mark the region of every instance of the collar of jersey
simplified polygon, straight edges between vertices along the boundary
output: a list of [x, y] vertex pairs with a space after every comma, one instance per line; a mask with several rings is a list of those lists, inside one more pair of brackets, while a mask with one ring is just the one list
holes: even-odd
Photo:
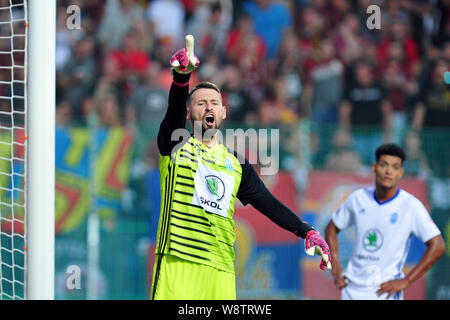
[[196, 141], [202, 145], [205, 149], [206, 150], [209, 152], [211, 152], [219, 147], [220, 143], [217, 141], [214, 145], [213, 147], [210, 147], [205, 144], [200, 140], [194, 137], [192, 133], [191, 135], [195, 140]]
[[394, 196], [389, 199], [385, 201], [381, 202], [377, 199], [375, 193], [376, 195], [376, 190], [373, 191], [373, 197], [376, 202], [380, 205], [383, 205], [390, 202], [396, 198], [399, 194], [400, 192], [400, 188], [398, 188], [398, 189]]

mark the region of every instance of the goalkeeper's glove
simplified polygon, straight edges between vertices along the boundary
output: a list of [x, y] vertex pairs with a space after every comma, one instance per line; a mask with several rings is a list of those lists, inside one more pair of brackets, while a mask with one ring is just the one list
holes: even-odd
[[194, 38], [192, 35], [188, 35], [185, 37], [186, 43], [185, 48], [178, 50], [172, 57], [170, 61], [172, 68], [172, 70], [178, 73], [183, 74], [188, 74], [197, 68], [200, 62], [198, 58], [194, 53]]
[[329, 247], [325, 240], [321, 238], [318, 231], [311, 230], [307, 232], [305, 239], [305, 249], [307, 254], [311, 256], [315, 254], [320, 255], [322, 258], [320, 265], [320, 270], [325, 270], [326, 268], [330, 269], [332, 268], [331, 263], [331, 259]]

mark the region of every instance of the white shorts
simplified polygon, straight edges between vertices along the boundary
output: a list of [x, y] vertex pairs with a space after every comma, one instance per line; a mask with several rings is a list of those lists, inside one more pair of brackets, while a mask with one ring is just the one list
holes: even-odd
[[388, 298], [387, 297], [388, 293], [385, 293], [380, 296], [376, 293], [378, 289], [367, 287], [369, 286], [360, 286], [350, 283], [352, 282], [347, 281], [347, 286], [341, 290], [341, 299], [344, 300], [403, 300], [404, 298], [403, 291], [396, 292]]

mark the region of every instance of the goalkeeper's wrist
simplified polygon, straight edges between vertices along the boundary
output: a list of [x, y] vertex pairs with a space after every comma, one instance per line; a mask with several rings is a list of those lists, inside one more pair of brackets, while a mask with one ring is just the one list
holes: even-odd
[[188, 85], [190, 78], [190, 73], [188, 74], [181, 74], [173, 70], [173, 81], [176, 85], [180, 86], [184, 86]]
[[315, 230], [313, 227], [308, 224], [304, 222], [301, 222], [298, 227], [296, 231], [297, 236], [304, 238], [306, 238], [306, 235], [309, 231], [314, 230]]

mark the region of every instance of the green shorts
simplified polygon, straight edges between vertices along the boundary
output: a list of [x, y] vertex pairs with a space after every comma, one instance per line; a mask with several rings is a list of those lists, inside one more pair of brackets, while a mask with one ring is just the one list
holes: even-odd
[[182, 259], [176, 256], [167, 254], [163, 256], [156, 254], [153, 275], [153, 281], [150, 299], [157, 300], [236, 300], [236, 289], [235, 274], [227, 272], [208, 266]]

